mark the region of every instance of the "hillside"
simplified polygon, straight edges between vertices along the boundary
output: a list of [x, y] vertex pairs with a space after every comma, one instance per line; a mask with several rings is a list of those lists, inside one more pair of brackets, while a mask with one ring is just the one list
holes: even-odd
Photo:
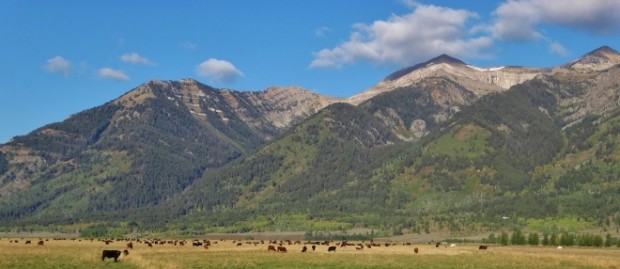
[[485, 76], [501, 69], [477, 69], [446, 55], [395, 73], [378, 84], [392, 86], [343, 100], [324, 97], [296, 87], [276, 87], [255, 93], [212, 88], [189, 79], [177, 81], [151, 81], [104, 105], [78, 113], [63, 122], [50, 124], [0, 146], [0, 223], [6, 227], [70, 225], [112, 225], [140, 231], [165, 230], [188, 234], [209, 231], [317, 231], [365, 227], [393, 233], [441, 231], [457, 235], [513, 227], [562, 230], [558, 223], [567, 221], [583, 229], [612, 229], [620, 227], [617, 196], [620, 192], [620, 136], [620, 65], [618, 53], [604, 46], [569, 64], [541, 70], [507, 67], [500, 70], [530, 75], [511, 77], [509, 89], [500, 81], [487, 81]]
[[175, 82], [152, 81], [142, 85], [113, 101], [77, 114], [62, 122], [47, 125], [25, 136], [16, 137], [0, 148], [2, 155], [0, 182], [0, 216], [7, 221], [19, 220], [28, 223], [69, 223], [124, 218], [138, 211], [148, 210], [184, 189], [207, 169], [220, 166], [258, 148], [281, 133], [290, 125], [313, 113], [330, 100], [299, 88], [271, 88], [261, 92], [239, 92], [228, 90], [219, 90], [200, 84], [193, 80], [183, 80]]

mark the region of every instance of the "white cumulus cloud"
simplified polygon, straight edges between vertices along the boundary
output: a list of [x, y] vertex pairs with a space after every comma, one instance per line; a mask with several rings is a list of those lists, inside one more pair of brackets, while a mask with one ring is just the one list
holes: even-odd
[[98, 70], [98, 77], [105, 79], [120, 81], [126, 81], [130, 79], [123, 71], [115, 70], [111, 68], [102, 68]]
[[378, 64], [389, 63], [403, 65], [410, 65], [444, 53], [457, 57], [478, 57], [485, 56], [483, 51], [493, 45], [493, 39], [489, 36], [477, 35], [474, 28], [468, 28], [468, 23], [479, 18], [477, 14], [466, 10], [420, 4], [414, 1], [404, 1], [414, 10], [410, 13], [402, 16], [392, 15], [388, 20], [377, 20], [370, 24], [358, 23], [353, 26], [354, 30], [348, 41], [344, 42], [332, 49], [325, 49], [314, 53], [314, 60], [310, 63], [310, 68], [338, 68], [346, 64], [350, 64], [360, 60]]
[[329, 27], [323, 26], [318, 28], [314, 31], [315, 36], [321, 38], [325, 38], [330, 31], [331, 33], [331, 29]]
[[218, 82], [231, 83], [237, 79], [245, 75], [239, 70], [231, 63], [227, 61], [211, 58], [201, 63], [196, 67], [196, 71], [198, 75], [209, 78], [213, 80]]
[[544, 24], [550, 24], [579, 29], [596, 34], [603, 34], [615, 32], [620, 30], [620, 1], [616, 0], [564, 0], [560, 1], [556, 0], [508, 0], [499, 6], [494, 12], [495, 20], [490, 30], [492, 34], [495, 38], [517, 41], [531, 41], [544, 37], [542, 31], [537, 28]]
[[150, 65], [154, 65], [151, 61], [144, 57], [139, 55], [138, 53], [133, 52], [131, 53], [124, 54], [121, 56], [121, 60], [124, 62], [135, 64]]
[[562, 44], [555, 42], [551, 42], [549, 45], [549, 51], [554, 54], [565, 57], [570, 55], [570, 51], [563, 46]]
[[60, 56], [57, 56], [50, 59], [49, 58], [44, 66], [44, 67], [47, 72], [54, 73], [63, 73], [67, 77], [71, 70], [71, 62], [67, 60]]

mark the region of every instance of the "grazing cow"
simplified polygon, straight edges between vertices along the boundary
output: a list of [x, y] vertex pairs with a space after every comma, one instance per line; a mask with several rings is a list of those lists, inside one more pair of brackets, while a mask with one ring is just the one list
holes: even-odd
[[242, 243], [240, 242], [235, 245], [237, 246], [242, 246]]
[[210, 248], [209, 247], [209, 244], [206, 243], [202, 246], [206, 249]]
[[27, 240], [26, 242], [25, 240], [25, 244], [31, 244], [31, 240]]
[[439, 242], [437, 243], [436, 244], [436, 248], [437, 248], [442, 244]]
[[414, 253], [416, 253], [416, 255], [419, 251], [419, 250], [416, 246], [414, 249]]
[[479, 250], [487, 250], [488, 246], [486, 245], [480, 245], [479, 248]]
[[127, 248], [129, 249], [133, 249], [133, 244], [134, 243], [130, 242], [128, 243], [127, 244]]
[[126, 248], [123, 252], [124, 257], [125, 256], [128, 256], [129, 254], [129, 252]]
[[116, 261], [117, 263], [119, 256], [120, 258], [121, 252], [122, 251], [116, 250], [103, 250], [102, 253], [102, 260], [103, 262], [105, 258], [113, 258], [115, 263]]
[[452, 243], [451, 245], [450, 243], [450, 247], [456, 247], [456, 244]]
[[44, 241], [40, 240], [38, 243], [38, 246], [44, 246]]
[[302, 252], [306, 252], [307, 251], [307, 247], [305, 246], [304, 245], [301, 251]]
[[558, 250], [562, 250], [562, 246], [558, 246], [557, 248]]
[[357, 245], [356, 250], [362, 250], [363, 248], [363, 246], [358, 246]]
[[329, 246], [328, 248], [328, 252], [335, 252], [336, 250], [336, 246]]
[[148, 242], [147, 243], [148, 247], [152, 247], [153, 246], [152, 243]]
[[279, 252], [286, 253], [287, 251], [286, 247], [282, 246], [278, 246], [277, 248], [277, 252]]
[[312, 245], [312, 250], [315, 251], [316, 247], [316, 245]]
[[198, 247], [202, 246], [202, 243], [198, 241], [193, 241], [192, 245], [196, 247]]
[[276, 249], [274, 245], [268, 245], [268, 251], [276, 251]]

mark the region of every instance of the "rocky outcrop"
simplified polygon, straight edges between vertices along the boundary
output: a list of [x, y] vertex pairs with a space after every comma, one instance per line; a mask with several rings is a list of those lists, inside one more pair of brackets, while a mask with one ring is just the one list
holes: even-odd
[[381, 93], [408, 86], [429, 77], [445, 77], [460, 83], [475, 94], [481, 96], [493, 92], [505, 90], [514, 85], [519, 84], [531, 79], [540, 74], [550, 72], [550, 69], [507, 66], [484, 68], [478, 67], [466, 64], [461, 61], [445, 55], [443, 55], [421, 64], [401, 70], [389, 76], [385, 79], [374, 86], [354, 96], [347, 99], [348, 102], [355, 104], [361, 103]]
[[620, 64], [620, 54], [613, 49], [607, 46], [604, 46], [599, 48], [584, 55], [578, 59], [564, 66], [570, 69], [582, 71], [598, 71], [610, 68], [611, 67]]

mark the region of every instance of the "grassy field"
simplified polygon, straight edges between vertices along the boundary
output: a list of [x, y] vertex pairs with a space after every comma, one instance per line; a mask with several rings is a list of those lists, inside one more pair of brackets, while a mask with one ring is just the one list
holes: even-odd
[[[113, 242], [106, 246], [103, 242], [84, 240], [46, 240], [44, 246], [37, 246], [38, 239], [31, 239], [33, 244], [25, 245], [25, 239], [18, 239], [19, 243], [9, 241], [17, 239], [1, 238], [0, 243], [0, 268], [185, 268], [477, 268], [597, 268], [620, 269], [620, 248], [565, 248], [561, 250], [549, 247], [513, 247], [491, 246], [485, 251], [479, 251], [477, 245], [464, 245], [460, 244], [455, 247], [435, 247], [435, 245], [422, 244], [407, 246], [401, 244], [387, 247], [383, 246], [356, 250], [354, 246], [338, 247], [336, 252], [328, 253], [327, 246], [318, 246], [314, 252], [309, 248], [308, 253], [301, 253], [302, 245], [286, 245], [288, 253], [267, 252], [268, 243], [255, 245], [244, 243], [239, 247], [231, 240], [215, 241], [209, 249], [189, 245], [177, 246], [166, 244], [149, 247], [142, 243], [133, 242], [134, 248], [116, 264], [111, 258], [101, 262], [101, 251], [107, 249], [126, 250], [126, 242]], [[418, 255], [413, 252], [415, 247], [419, 248]]]

